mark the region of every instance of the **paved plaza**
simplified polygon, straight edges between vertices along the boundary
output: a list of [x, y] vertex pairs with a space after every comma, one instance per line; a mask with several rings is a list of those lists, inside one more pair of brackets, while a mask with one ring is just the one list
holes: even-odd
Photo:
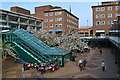
[[[90, 52], [82, 53], [83, 54], [78, 53], [76, 58], [75, 61], [71, 61], [66, 64], [65, 63], [65, 67], [61, 67], [61, 68], [54, 72], [50, 72], [48, 71], [44, 74], [43, 75], [39, 72], [34, 69], [24, 71], [23, 73], [22, 70], [22, 64], [17, 64], [13, 63], [13, 58], [9, 58], [5, 60], [1, 61], [3, 62], [2, 71], [3, 71], [2, 74], [3, 78], [116, 78], [117, 72], [117, 65], [115, 63], [114, 54], [111, 54], [111, 50], [113, 49], [106, 48], [102, 48], [103, 52], [103, 54], [101, 55], [99, 55], [99, 50], [101, 49], [97, 48], [94, 48], [96, 49], [91, 49]], [[88, 63], [86, 69], [84, 71], [80, 71], [79, 67], [78, 67], [77, 63], [79, 59], [87, 59], [88, 61]], [[101, 66], [101, 62], [104, 60], [106, 62], [107, 66], [107, 68], [105, 72], [102, 71]]]

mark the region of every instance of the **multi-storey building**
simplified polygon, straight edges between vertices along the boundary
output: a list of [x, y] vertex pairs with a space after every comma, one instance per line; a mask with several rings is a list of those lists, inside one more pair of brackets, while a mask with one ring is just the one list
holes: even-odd
[[29, 10], [16, 6], [13, 7], [12, 8], [11, 6], [10, 11], [14, 11], [15, 12], [24, 14], [29, 15], [30, 15], [30, 10]]
[[74, 32], [76, 31], [77, 33], [78, 29], [79, 24], [78, 26], [79, 18], [74, 15], [70, 12], [65, 9], [63, 9], [60, 7], [54, 7], [50, 5], [45, 6], [35, 7], [35, 14], [32, 14], [32, 16], [37, 16], [35, 17], [42, 18], [44, 21], [44, 29], [50, 32], [50, 33], [54, 33], [62, 35], [60, 34], [66, 34], [70, 32]]
[[80, 34], [81, 37], [85, 37], [92, 36], [93, 32], [93, 27], [89, 27], [91, 28], [85, 28], [79, 29], [78, 34]]
[[14, 6], [15, 9], [12, 8], [13, 11], [2, 10], [1, 8], [0, 13], [0, 26], [4, 27], [8, 27], [7, 26], [16, 28], [20, 29], [24, 29], [30, 31], [34, 31], [32, 32], [38, 31], [42, 29], [43, 29], [43, 20], [40, 19], [29, 15], [30, 11], [28, 11], [26, 12], [25, 10], [18, 7], [16, 9]]
[[118, 11], [120, 11], [120, 2], [118, 1], [110, 1], [108, 2], [103, 2], [100, 4], [102, 5], [92, 6], [93, 14], [93, 35], [99, 36], [103, 34], [104, 35], [108, 35], [109, 33], [109, 29], [111, 25], [113, 22], [113, 21], [117, 20], [117, 15], [119, 15]]

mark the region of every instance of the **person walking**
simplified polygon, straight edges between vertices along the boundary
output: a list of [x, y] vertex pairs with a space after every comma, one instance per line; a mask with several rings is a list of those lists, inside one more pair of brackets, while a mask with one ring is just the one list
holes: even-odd
[[82, 71], [84, 66], [83, 61], [84, 60], [79, 60], [78, 63], [78, 65], [80, 69], [80, 71]]
[[102, 55], [102, 49], [100, 49], [100, 55]]
[[87, 60], [83, 60], [84, 67], [83, 65], [84, 69], [83, 67], [84, 71], [87, 64]]
[[82, 63], [79, 64], [80, 70], [81, 71], [85, 70], [84, 69], [84, 64]]
[[102, 61], [101, 65], [103, 73], [106, 69], [106, 65], [104, 61]]

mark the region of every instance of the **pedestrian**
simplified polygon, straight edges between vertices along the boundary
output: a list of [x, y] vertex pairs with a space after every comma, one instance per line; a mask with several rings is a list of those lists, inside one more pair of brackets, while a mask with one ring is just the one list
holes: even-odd
[[83, 59], [84, 69], [85, 69], [87, 62], [86, 58], [84, 61]]
[[84, 61], [80, 59], [78, 62], [78, 65]]
[[80, 69], [80, 71], [82, 71], [84, 66], [83, 61], [84, 60], [79, 60], [78, 63], [78, 65]]
[[102, 61], [101, 65], [103, 73], [106, 69], [106, 65], [104, 61]]
[[100, 55], [102, 55], [102, 50], [100, 48]]
[[80, 70], [81, 71], [85, 70], [84, 69], [84, 63], [81, 63], [79, 64]]

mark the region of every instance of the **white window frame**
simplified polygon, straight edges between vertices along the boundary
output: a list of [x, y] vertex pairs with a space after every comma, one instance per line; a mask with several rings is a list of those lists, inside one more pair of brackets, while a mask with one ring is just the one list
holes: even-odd
[[115, 6], [115, 10], [120, 10], [120, 6]]
[[101, 11], [105, 11], [105, 7], [101, 7]]
[[59, 18], [59, 21], [62, 21], [62, 18]]
[[108, 21], [108, 23], [107, 21], [108, 25], [112, 24], [113, 21]]
[[[51, 24], [50, 27], [52, 27], [53, 27], [53, 24]], [[52, 26], [51, 26], [51, 25], [52, 25]]]
[[112, 7], [108, 7], [108, 11], [111, 11], [112, 9]]
[[62, 27], [62, 24], [59, 24], [59, 27]]
[[44, 22], [48, 22], [48, 19], [45, 19]]
[[[60, 27], [59, 26], [58, 24], [55, 24], [55, 27]], [[56, 26], [56, 25], [57, 25], [58, 26]]]
[[96, 18], [99, 18], [99, 14], [98, 15], [97, 13]]
[[111, 18], [112, 16], [112, 14], [110, 12], [108, 15], [108, 18]]
[[62, 15], [62, 12], [55, 12], [55, 15]]
[[48, 16], [48, 13], [44, 13], [44, 16]]
[[[97, 25], [101, 25], [100, 24], [100, 21], [97, 21], [96, 24]], [[98, 22], [99, 22], [99, 24], [97, 24]]]
[[45, 25], [45, 27], [48, 27], [48, 25]]
[[53, 13], [49, 13], [49, 16], [53, 16]]
[[53, 22], [53, 19], [51, 18], [48, 20], [51, 22]]
[[100, 8], [96, 8], [96, 12], [100, 11]]
[[101, 23], [101, 25], [105, 25], [105, 21], [101, 21], [100, 25]]
[[115, 16], [116, 18], [118, 15], [118, 13], [116, 13]]
[[60, 18], [55, 18], [55, 21], [58, 21], [59, 19]]
[[[101, 18], [105, 18], [105, 15], [106, 14], [102, 14], [100, 16]], [[103, 15], [104, 15], [103, 17], [102, 15]]]

